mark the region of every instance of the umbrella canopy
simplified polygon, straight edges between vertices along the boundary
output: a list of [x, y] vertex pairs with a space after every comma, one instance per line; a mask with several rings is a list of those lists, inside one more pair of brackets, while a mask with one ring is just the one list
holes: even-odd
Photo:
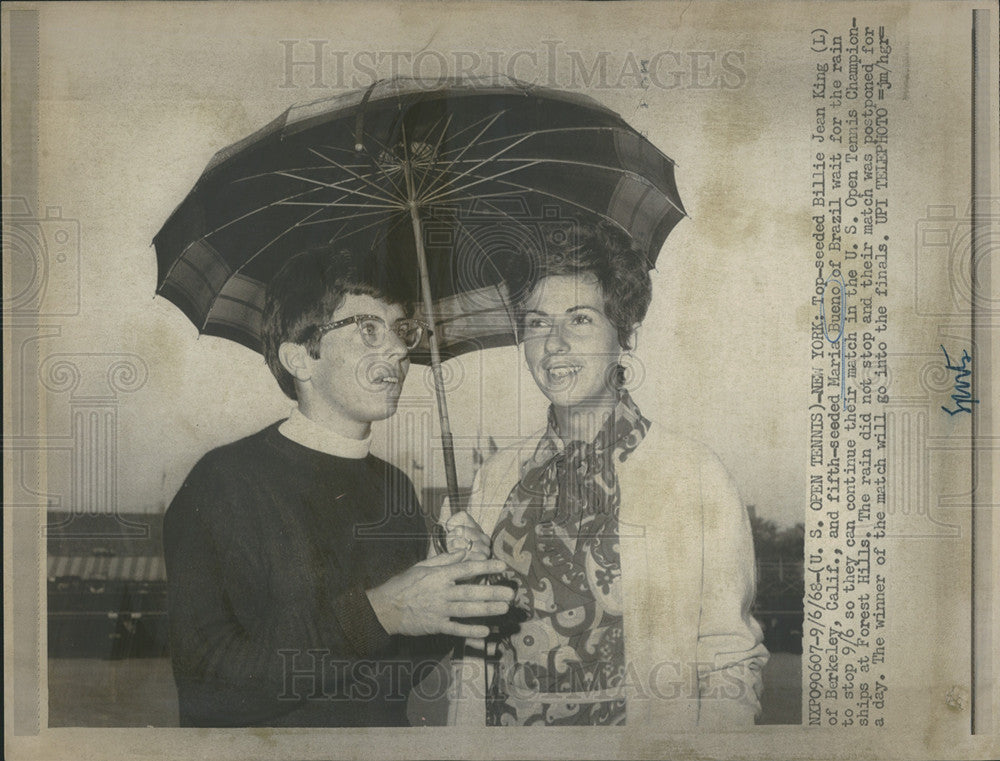
[[258, 350], [266, 284], [288, 258], [310, 247], [334, 245], [352, 251], [373, 278], [421, 303], [420, 316], [433, 327], [410, 357], [433, 367], [450, 504], [457, 509], [458, 491], [441, 361], [466, 351], [515, 342], [517, 324], [510, 313], [507, 284], [524, 278], [546, 241], [572, 234], [574, 217], [605, 218], [629, 234], [650, 269], [666, 236], [684, 214], [674, 181], [673, 162], [610, 110], [584, 96], [532, 86], [510, 79], [435, 81], [400, 78], [373, 83], [368, 89], [293, 107], [258, 132], [216, 154], [192, 190], [154, 238], [158, 262], [158, 293], [172, 301], [205, 333], [228, 338]]
[[[258, 132], [216, 153], [193, 189], [154, 238], [158, 261], [158, 293], [175, 303], [203, 333], [225, 337], [258, 351], [265, 284], [290, 256], [314, 245], [341, 245], [365, 258], [370, 272], [393, 282], [420, 302], [418, 244], [424, 248], [431, 303], [417, 314], [435, 325], [439, 352], [444, 359], [470, 350], [513, 343], [517, 335], [507, 308], [506, 282], [529, 269], [544, 241], [583, 213], [607, 219], [629, 233], [651, 268], [666, 236], [684, 214], [674, 180], [673, 162], [610, 110], [587, 97], [524, 84], [508, 78], [436, 82], [400, 78], [376, 82], [368, 89], [293, 107]], [[427, 339], [411, 356], [415, 362], [431, 363]]]

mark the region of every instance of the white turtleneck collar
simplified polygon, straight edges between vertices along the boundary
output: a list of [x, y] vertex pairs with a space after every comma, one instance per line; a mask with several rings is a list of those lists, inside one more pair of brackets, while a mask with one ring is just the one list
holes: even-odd
[[306, 417], [297, 407], [291, 411], [290, 417], [279, 426], [279, 433], [302, 446], [334, 456], [361, 460], [369, 454], [371, 442], [371, 432], [364, 439], [354, 439], [322, 426]]

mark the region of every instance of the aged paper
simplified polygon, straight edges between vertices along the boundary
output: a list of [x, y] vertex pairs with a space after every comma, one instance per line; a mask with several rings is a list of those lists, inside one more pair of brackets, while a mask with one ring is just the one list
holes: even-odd
[[[1000, 297], [990, 269], [1000, 224], [997, 82], [999, 10], [989, 2], [798, 3], [794, 2], [398, 3], [5, 3], [3, 7], [3, 180], [5, 753], [11, 758], [839, 758], [995, 758], [999, 754], [997, 436], [993, 417]], [[178, 729], [176, 695], [164, 642], [163, 564], [158, 545], [163, 512], [195, 462], [207, 451], [285, 417], [290, 407], [258, 354], [224, 339], [201, 335], [174, 304], [154, 295], [158, 269], [151, 240], [217, 151], [253, 133], [293, 104], [328, 98], [396, 75], [435, 78], [502, 75], [587, 96], [615, 111], [677, 163], [675, 178], [688, 215], [667, 238], [653, 275], [654, 301], [638, 335], [634, 397], [646, 415], [713, 449], [732, 476], [756, 523], [759, 619], [770, 651], [759, 725], [750, 730], [677, 733], [639, 722], [611, 728], [444, 728], [441, 690], [410, 697], [412, 729]], [[538, 429], [547, 409], [516, 347], [467, 354], [446, 364], [460, 480], [466, 487], [489, 450]], [[375, 451], [407, 472], [422, 496], [439, 501], [444, 482], [430, 374], [413, 366], [396, 417], [375, 427]]]

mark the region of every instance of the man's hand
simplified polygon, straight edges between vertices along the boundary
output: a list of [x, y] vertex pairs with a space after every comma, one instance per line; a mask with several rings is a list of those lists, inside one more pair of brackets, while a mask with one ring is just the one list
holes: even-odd
[[506, 586], [456, 584], [459, 580], [503, 572], [507, 567], [501, 560], [463, 560], [466, 550], [439, 555], [417, 564], [379, 586], [366, 592], [379, 621], [389, 634], [421, 635], [438, 633], [467, 638], [486, 638], [489, 634], [489, 626], [458, 623], [450, 619], [499, 616], [506, 613], [514, 596], [513, 590]]
[[489, 558], [491, 553], [490, 539], [482, 530], [476, 521], [464, 510], [460, 510], [450, 516], [444, 524], [447, 550], [450, 553], [465, 551], [464, 560], [485, 560]]

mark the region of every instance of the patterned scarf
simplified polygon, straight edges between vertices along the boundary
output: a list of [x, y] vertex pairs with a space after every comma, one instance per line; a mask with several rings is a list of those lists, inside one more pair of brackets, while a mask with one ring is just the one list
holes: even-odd
[[533, 457], [522, 465], [520, 480], [509, 495], [506, 506], [513, 511], [536, 509], [547, 519], [561, 525], [576, 519], [578, 530], [586, 517], [589, 528], [585, 533], [575, 532], [577, 538], [605, 536], [604, 528], [614, 526], [613, 534], [617, 537], [620, 492], [614, 462], [624, 462], [643, 439], [650, 426], [626, 391], [622, 390], [616, 407], [594, 439], [589, 443], [574, 439], [564, 446], [553, 407], [549, 408], [547, 429], [536, 448]]
[[624, 722], [624, 701], [607, 701], [567, 707], [547, 699], [526, 703], [515, 698], [529, 684], [542, 693], [594, 692], [615, 688], [625, 676], [620, 584], [619, 529], [620, 492], [615, 467], [629, 456], [643, 439], [650, 426], [624, 389], [614, 410], [592, 442], [572, 441], [564, 446], [553, 409], [549, 410], [548, 427], [531, 458], [522, 466], [521, 477], [508, 498], [493, 535], [494, 555], [508, 563], [511, 570], [505, 576], [518, 587], [514, 606], [521, 615], [519, 629], [499, 643], [500, 662], [490, 701], [490, 724], [558, 723], [575, 724], [608, 724]]

